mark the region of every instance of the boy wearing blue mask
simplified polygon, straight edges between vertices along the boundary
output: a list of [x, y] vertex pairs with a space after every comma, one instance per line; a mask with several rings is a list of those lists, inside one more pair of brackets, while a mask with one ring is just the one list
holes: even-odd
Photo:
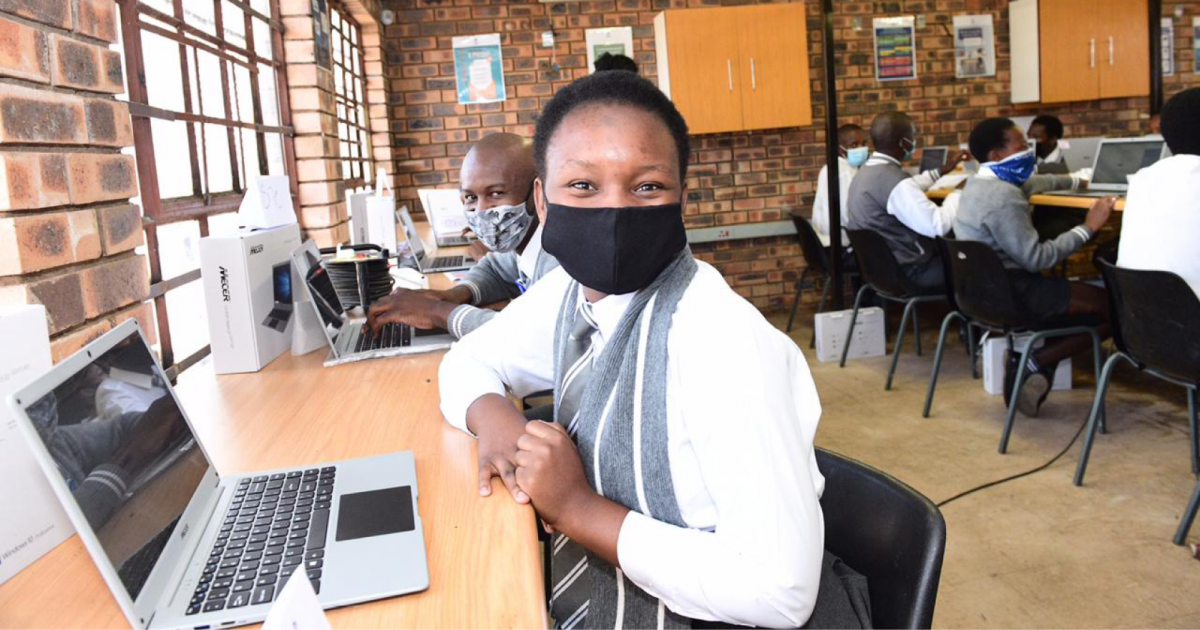
[[[839, 146], [838, 171], [840, 193], [841, 213], [844, 218], [847, 212], [847, 203], [851, 182], [858, 171], [866, 162], [869, 156], [868, 138], [864, 129], [856, 124], [845, 124], [838, 129], [838, 142]], [[828, 165], [822, 167], [817, 182], [817, 189], [813, 204], [812, 224], [824, 247], [828, 247], [831, 241], [829, 228]], [[849, 241], [843, 231], [842, 240], [843, 246], [849, 247]]]
[[487, 136], [474, 145], [465, 157], [460, 172], [460, 191], [468, 224], [484, 249], [485, 256], [474, 255], [480, 260], [453, 289], [442, 291], [419, 291], [399, 289], [370, 307], [367, 323], [375, 330], [389, 323], [403, 323], [424, 329], [445, 328], [458, 339], [491, 320], [496, 311], [479, 307], [517, 298], [543, 275], [558, 266], [557, 260], [541, 248], [541, 228], [530, 198], [535, 172], [530, 141], [514, 134], [498, 133]]
[[[1083, 183], [1074, 176], [1034, 175], [1036, 156], [1019, 128], [1008, 118], [992, 118], [977, 125], [970, 137], [971, 152], [981, 163], [979, 174], [966, 184], [954, 221], [956, 238], [986, 243], [997, 252], [1008, 273], [1016, 303], [1030, 319], [1089, 325], [1107, 323], [1107, 299], [1104, 289], [1062, 278], [1043, 276], [1041, 272], [1053, 268], [1084, 245], [1107, 223], [1116, 201], [1113, 197], [1098, 199], [1090, 208], [1084, 222], [1051, 240], [1041, 241], [1032, 222], [1029, 196], [1053, 190], [1076, 189]], [[1027, 416], [1035, 416], [1050, 389], [1055, 368], [1060, 361], [1090, 346], [1090, 338], [1081, 336], [1053, 339], [1032, 355], [1018, 401], [1018, 409]], [[1101, 334], [1106, 337], [1108, 326], [1101, 326]]]

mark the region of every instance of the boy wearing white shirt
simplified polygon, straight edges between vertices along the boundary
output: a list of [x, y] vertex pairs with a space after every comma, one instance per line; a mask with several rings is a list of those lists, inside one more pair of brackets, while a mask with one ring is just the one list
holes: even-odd
[[1178, 94], [1167, 103], [1161, 114], [1161, 131], [1173, 155], [1139, 172], [1132, 178], [1123, 215], [1118, 260], [1118, 266], [1134, 269], [1170, 271], [1182, 277], [1200, 297], [1200, 88], [1194, 88]]
[[[838, 129], [839, 154], [838, 161], [838, 175], [840, 194], [841, 217], [847, 216], [847, 202], [851, 182], [859, 169], [869, 158], [869, 148], [865, 130], [857, 124], [845, 124]], [[829, 220], [828, 179], [828, 165], [824, 165], [818, 177], [816, 194], [813, 203], [812, 224], [823, 246], [829, 247], [831, 242]], [[842, 245], [849, 248], [849, 241], [843, 230]]]
[[[868, 622], [865, 590], [851, 589], [834, 574], [839, 561], [823, 553], [823, 521], [819, 500], [823, 485], [811, 446], [821, 408], [806, 363], [796, 346], [728, 287], [718, 272], [692, 258], [682, 224], [688, 151], [687, 125], [671, 103], [652, 83], [626, 72], [600, 72], [578, 80], [559, 91], [539, 116], [535, 140], [538, 175], [534, 196], [545, 227], [544, 246], [562, 264], [482, 329], [462, 340], [445, 357], [438, 377], [446, 421], [479, 437], [479, 493], [491, 495], [491, 477], [498, 475], [517, 502], [530, 502], [553, 534], [551, 611], [556, 627], [687, 627], [706, 622], [775, 627], [823, 626], [860, 627]], [[524, 395], [554, 387], [556, 423], [526, 422], [505, 394]], [[717, 327], [723, 332], [720, 345], [708, 343]]]

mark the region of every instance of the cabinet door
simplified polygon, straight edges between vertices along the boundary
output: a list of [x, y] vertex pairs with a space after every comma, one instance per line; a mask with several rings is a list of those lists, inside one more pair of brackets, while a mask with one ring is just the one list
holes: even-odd
[[1040, 21], [1039, 30], [1041, 69], [1042, 102], [1048, 103], [1093, 100], [1100, 97], [1099, 65], [1102, 60], [1100, 45], [1096, 33], [1098, 21], [1097, 2], [1104, 3], [1117, 0], [1041, 0], [1039, 7]]
[[736, 17], [732, 8], [666, 11], [665, 36], [669, 70], [670, 96], [687, 121], [691, 133], [698, 134], [741, 130], [743, 124], [738, 63], [738, 40], [735, 24]]
[[1100, 69], [1100, 98], [1143, 96], [1149, 95], [1149, 21], [1147, 0], [1095, 0], [1101, 20], [1097, 30], [1098, 62]]
[[744, 129], [763, 129], [811, 125], [812, 115], [808, 59], [805, 8], [803, 4], [778, 4], [741, 7], [738, 11], [737, 25], [741, 56], [740, 65]]

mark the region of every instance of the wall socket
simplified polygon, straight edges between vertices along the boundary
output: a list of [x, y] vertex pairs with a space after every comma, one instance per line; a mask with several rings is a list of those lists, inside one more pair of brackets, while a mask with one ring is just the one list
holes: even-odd
[[927, 23], [926, 21], [926, 17], [924, 14], [916, 15], [915, 24], [917, 29], [921, 29], [925, 28]]

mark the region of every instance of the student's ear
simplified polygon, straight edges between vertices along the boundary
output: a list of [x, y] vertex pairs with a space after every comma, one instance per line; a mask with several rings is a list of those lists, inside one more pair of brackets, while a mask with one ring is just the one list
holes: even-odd
[[539, 221], [543, 225], [545, 225], [546, 219], [546, 214], [547, 210], [545, 206], [546, 198], [544, 192], [543, 181], [539, 178], [534, 179], [533, 194], [533, 199]]

